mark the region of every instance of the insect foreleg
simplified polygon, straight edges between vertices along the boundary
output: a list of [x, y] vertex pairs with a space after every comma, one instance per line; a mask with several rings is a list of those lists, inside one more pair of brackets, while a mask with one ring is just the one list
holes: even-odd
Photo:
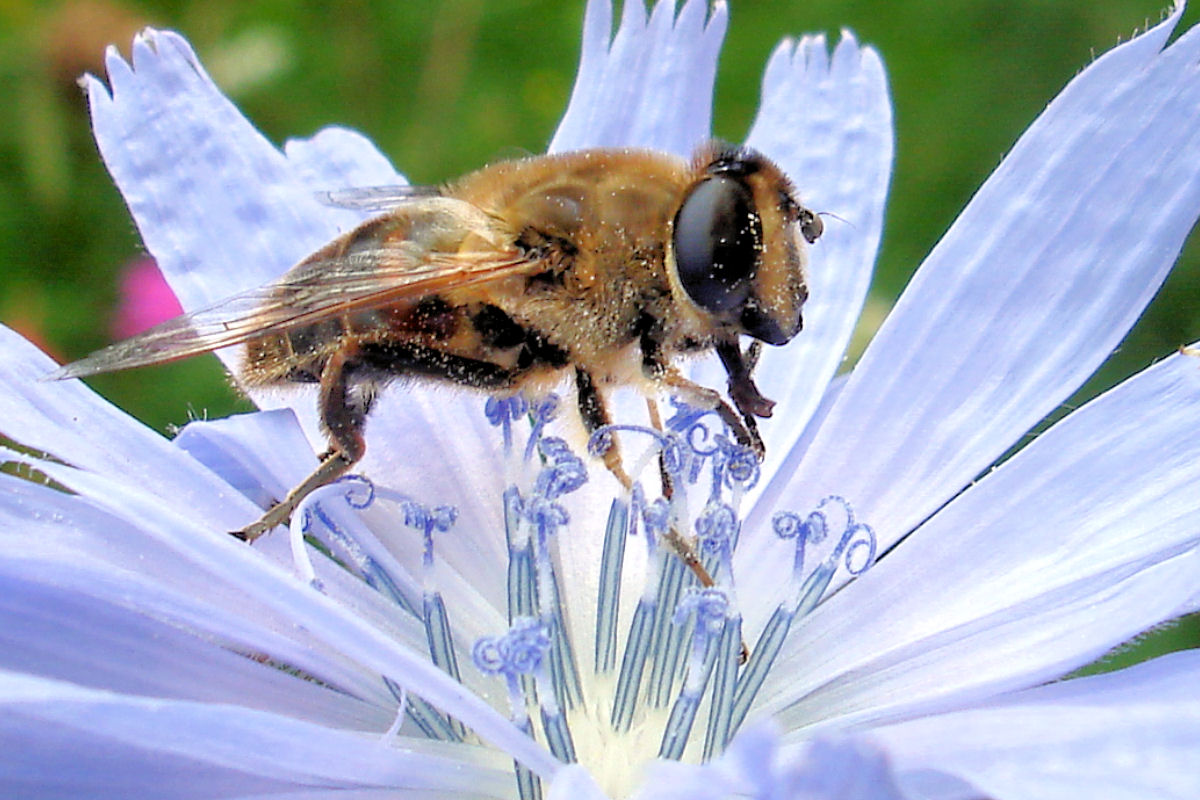
[[748, 351], [744, 354], [736, 340], [720, 341], [716, 346], [716, 350], [728, 376], [728, 388], [731, 399], [748, 424], [753, 424], [752, 417], [771, 417], [775, 403], [762, 395], [753, 380], [752, 374], [761, 352], [761, 343], [756, 341], [752, 343]]
[[241, 530], [232, 532], [235, 537], [251, 542], [275, 527], [286, 524], [301, 501], [313, 491], [335, 480], [347, 471], [355, 463], [336, 450], [331, 449], [322, 454], [320, 465], [312, 474], [290, 492], [284, 499], [273, 506], [258, 520]]
[[734, 409], [714, 390], [691, 381], [670, 365], [663, 367], [658, 377], [667, 387], [681, 396], [684, 401], [696, 407], [715, 411], [741, 445], [751, 448], [761, 460], [765, 449], [753, 415]]

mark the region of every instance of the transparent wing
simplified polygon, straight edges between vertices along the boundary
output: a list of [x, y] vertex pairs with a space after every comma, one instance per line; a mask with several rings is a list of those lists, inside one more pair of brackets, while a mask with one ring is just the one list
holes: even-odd
[[319, 192], [315, 195], [319, 202], [331, 207], [368, 212], [384, 212], [404, 203], [441, 195], [441, 188], [432, 186], [395, 185], [345, 188]]
[[[108, 346], [47, 376], [47, 380], [66, 379], [178, 360], [335, 317], [351, 311], [389, 305], [443, 291], [541, 271], [546, 267], [511, 244], [451, 252], [424, 249], [408, 237], [392, 235], [403, 215], [370, 221], [297, 265], [279, 281], [232, 296], [213, 306], [169, 320], [135, 337]], [[496, 241], [495, 231], [484, 231], [487, 236], [473, 238], [476, 242]], [[462, 238], [476, 234], [480, 227], [463, 227]]]

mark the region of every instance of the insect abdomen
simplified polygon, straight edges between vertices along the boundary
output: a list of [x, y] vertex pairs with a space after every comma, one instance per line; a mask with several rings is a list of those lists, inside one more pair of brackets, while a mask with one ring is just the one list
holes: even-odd
[[459, 385], [481, 388], [505, 388], [532, 371], [561, 369], [571, 361], [568, 353], [532, 328], [521, 325], [498, 306], [482, 303], [453, 306], [437, 295], [402, 308], [392, 307], [362, 311], [261, 338], [249, 344], [246, 383], [259, 384], [318, 381], [327, 359], [335, 352], [351, 351], [349, 371], [369, 372], [372, 380], [411, 375], [440, 379]]

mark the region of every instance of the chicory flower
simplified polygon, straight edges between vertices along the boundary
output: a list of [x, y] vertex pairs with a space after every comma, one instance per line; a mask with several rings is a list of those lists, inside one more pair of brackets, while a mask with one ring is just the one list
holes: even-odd
[[[290, 524], [249, 547], [229, 536], [305, 475], [322, 445], [310, 395], [254, 395], [263, 412], [190, 425], [172, 441], [145, 429], [78, 383], [44, 383], [54, 364], [13, 333], [0, 334], [0, 417], [14, 474], [0, 473], [0, 784], [8, 796], [65, 797], [689, 797], [1193, 797], [1200, 789], [1192, 761], [1200, 743], [1199, 659], [1190, 651], [1096, 678], [1058, 680], [1139, 633], [1195, 609], [1200, 568], [1200, 360], [1175, 354], [1066, 417], [992, 472], [987, 468], [1080, 384], [1118, 343], [1159, 286], [1200, 213], [1200, 30], [1166, 45], [1183, 9], [1092, 63], [1039, 117], [930, 255], [855, 369], [834, 378], [867, 288], [880, 233], [892, 153], [890, 106], [880, 57], [845, 33], [830, 53], [821, 36], [781, 44], [768, 64], [759, 114], [747, 138], [793, 176], [807, 204], [842, 218], [813, 249], [805, 332], [789, 347], [765, 353], [758, 372], [765, 394], [779, 401], [763, 465], [754, 464], [704, 415], [678, 404], [662, 432], [636, 427], [637, 402], [620, 404], [620, 433], [643, 480], [626, 496], [561, 424], [554, 397], [483, 399], [414, 385], [390, 391], [372, 417], [361, 475], [313, 493]], [[319, 204], [327, 189], [403, 182], [363, 136], [336, 127], [275, 150], [222, 95], [179, 35], [149, 30], [135, 42], [131, 64], [110, 53], [107, 82], [86, 80], [98, 143], [148, 246], [187, 310], [269, 281], [361, 217]], [[615, 38], [606, 0], [590, 0], [577, 87], [550, 150], [628, 144], [687, 154], [709, 135], [712, 81], [726, 20], [724, 6], [627, 3]], [[716, 584], [702, 590], [659, 541], [670, 524], [695, 532]], [[652, 490], [659, 455], [679, 487], [670, 501]]]

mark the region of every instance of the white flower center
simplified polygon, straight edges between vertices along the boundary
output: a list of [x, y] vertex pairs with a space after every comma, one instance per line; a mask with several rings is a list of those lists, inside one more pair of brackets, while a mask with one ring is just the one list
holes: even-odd
[[[841, 564], [854, 574], [873, 563], [875, 542], [871, 528], [855, 521], [848, 502], [829, 497], [807, 516], [786, 512], [775, 515], [775, 534], [796, 544], [794, 580], [755, 645], [746, 652], [731, 562], [741, 530], [738, 509], [743, 493], [758, 480], [758, 463], [748, 450], [706, 426], [714, 417], [678, 403], [663, 431], [616, 425], [597, 432], [588, 443], [593, 456], [607, 449], [616, 429], [651, 437], [669, 490], [651, 501], [640, 483], [611, 503], [595, 598], [581, 597], [560, 583], [558, 540], [573, 524], [562, 500], [588, 481], [584, 463], [562, 440], [544, 433], [557, 409], [557, 398], [530, 403], [520, 398], [488, 401], [487, 419], [500, 429], [509, 459], [526, 478], [504, 491], [509, 628], [474, 641], [467, 666], [501, 681], [507, 697], [507, 713], [517, 729], [542, 741], [562, 762], [581, 762], [612, 797], [625, 796], [638, 784], [643, 767], [654, 758], [705, 761], [720, 754], [740, 726], [782, 646], [793, 620], [815, 606]], [[434, 536], [454, 525], [456, 511], [446, 506], [433, 508], [353, 477], [345, 499], [361, 509], [380, 496], [397, 504], [406, 525], [423, 535], [421, 579], [401, 574], [375, 545], [365, 544], [322, 512], [322, 492], [299, 508], [293, 523], [296, 533], [314, 538], [425, 626], [431, 661], [460, 682], [460, 661], [451, 633], [455, 599], [438, 591]], [[409, 720], [428, 737], [451, 741], [471, 739], [470, 731], [416, 696], [392, 687]], [[637, 538], [645, 549], [645, 577], [631, 599], [624, 574], [627, 546]], [[573, 641], [567, 608], [595, 602], [593, 641]], [[804, 546], [829, 539], [839, 529], [842, 536], [818, 566], [804, 570]], [[539, 781], [521, 765], [514, 766], [522, 800], [541, 797]]]

